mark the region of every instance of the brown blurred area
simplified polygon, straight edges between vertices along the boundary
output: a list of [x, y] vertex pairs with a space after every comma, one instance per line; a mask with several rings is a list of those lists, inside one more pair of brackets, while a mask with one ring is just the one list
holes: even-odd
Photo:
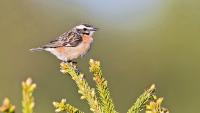
[[87, 79], [95, 88], [91, 75], [88, 70], [88, 62], [90, 58], [97, 59], [101, 61], [103, 67], [104, 75], [108, 82], [117, 110], [122, 113], [126, 111], [143, 91], [147, 87], [154, 82], [157, 86], [157, 93], [165, 98], [164, 103], [171, 112], [182, 113], [194, 113], [199, 111], [198, 107], [200, 99], [198, 99], [200, 92], [199, 88], [200, 84], [200, 68], [200, 35], [199, 31], [200, 27], [200, 2], [195, 0], [188, 0], [176, 1], [170, 0], [166, 1], [162, 0], [118, 1], [112, 0], [108, 1], [104, 0], [99, 1], [89, 0], [33, 0], [1, 0], [0, 3], [0, 59], [0, 102], [5, 97], [9, 97], [12, 101], [12, 103], [17, 105], [18, 112], [21, 112], [21, 81], [31, 76], [37, 84], [37, 89], [35, 93], [36, 105], [35, 113], [54, 113], [54, 109], [52, 105], [52, 101], [59, 100], [66, 97], [68, 102], [86, 112], [90, 112], [87, 103], [80, 100], [80, 96], [77, 92], [77, 88], [71, 79], [62, 75], [59, 71], [59, 61], [52, 55], [46, 52], [30, 52], [28, 49], [39, 46], [53, 39], [60, 34], [68, 30], [74, 26], [81, 23], [87, 23], [92, 24], [101, 29], [95, 35], [95, 41], [92, 49], [87, 56], [79, 60], [78, 64], [81, 71], [85, 73]]

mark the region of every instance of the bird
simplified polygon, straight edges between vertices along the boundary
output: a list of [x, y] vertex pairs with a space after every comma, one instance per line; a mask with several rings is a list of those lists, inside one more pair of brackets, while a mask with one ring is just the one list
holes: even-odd
[[72, 62], [77, 63], [75, 60], [86, 55], [90, 49], [94, 39], [93, 38], [94, 32], [96, 32], [98, 28], [94, 27], [93, 25], [87, 24], [81, 24], [74, 27], [70, 30], [67, 32], [65, 32], [56, 38], [56, 39], [49, 42], [39, 47], [30, 49], [32, 51], [46, 51], [51, 53], [57, 57], [57, 58], [63, 62], [69, 63]]

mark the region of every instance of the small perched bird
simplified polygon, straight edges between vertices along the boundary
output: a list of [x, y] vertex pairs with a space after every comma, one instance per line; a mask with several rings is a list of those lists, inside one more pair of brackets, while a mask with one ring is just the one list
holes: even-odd
[[88, 24], [82, 24], [77, 26], [76, 26], [69, 31], [64, 33], [58, 37], [54, 40], [40, 47], [31, 49], [29, 50], [34, 51], [40, 51], [42, 50], [47, 51], [51, 53], [57, 57], [59, 59], [64, 62], [72, 62], [76, 59], [83, 56], [90, 50], [92, 42], [93, 42], [93, 33], [98, 29], [93, 26]]

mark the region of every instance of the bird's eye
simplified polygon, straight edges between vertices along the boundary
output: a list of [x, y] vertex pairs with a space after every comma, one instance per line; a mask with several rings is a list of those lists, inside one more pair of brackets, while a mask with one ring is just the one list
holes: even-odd
[[84, 31], [88, 30], [86, 29], [88, 28], [83, 28]]

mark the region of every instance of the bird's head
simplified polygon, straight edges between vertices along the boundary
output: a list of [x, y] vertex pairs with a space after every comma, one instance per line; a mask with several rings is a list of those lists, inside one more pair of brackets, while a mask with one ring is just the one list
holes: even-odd
[[87, 24], [81, 24], [79, 25], [74, 27], [75, 30], [82, 35], [87, 35], [92, 36], [95, 31], [97, 31], [97, 28], [91, 25]]

